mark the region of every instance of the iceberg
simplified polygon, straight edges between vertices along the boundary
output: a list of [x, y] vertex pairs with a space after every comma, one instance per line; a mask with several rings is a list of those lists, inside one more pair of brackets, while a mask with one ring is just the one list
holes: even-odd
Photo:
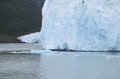
[[[42, 28], [40, 34], [38, 35], [39, 37], [39, 43], [43, 45], [41, 46], [46, 49], [63, 49], [82, 50], [120, 50], [120, 8], [119, 10], [120, 4], [120, 0], [46, 0], [43, 7], [42, 12], [43, 17], [42, 24]], [[32, 39], [33, 37], [29, 38]]]
[[31, 54], [39, 54], [48, 55], [52, 55], [54, 53], [50, 50], [31, 50], [31, 52], [30, 50]]

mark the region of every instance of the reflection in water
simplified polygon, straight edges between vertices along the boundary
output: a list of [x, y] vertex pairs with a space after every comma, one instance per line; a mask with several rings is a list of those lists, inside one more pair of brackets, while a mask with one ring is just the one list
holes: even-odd
[[58, 52], [58, 53], [52, 55], [36, 54], [1, 54], [0, 57], [0, 79], [37, 79], [119, 79], [120, 77], [120, 56], [119, 54], [114, 55], [107, 53], [88, 53], [90, 52], [84, 53], [78, 53], [74, 54], [69, 52], [66, 53], [61, 51], [62, 55]]

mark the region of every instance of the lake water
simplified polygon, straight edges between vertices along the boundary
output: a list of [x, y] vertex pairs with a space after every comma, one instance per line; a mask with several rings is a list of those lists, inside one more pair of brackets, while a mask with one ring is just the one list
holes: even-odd
[[120, 55], [119, 53], [115, 53], [97, 52], [56, 52], [53, 54], [46, 55], [44, 54], [0, 54], [0, 79], [120, 79]]

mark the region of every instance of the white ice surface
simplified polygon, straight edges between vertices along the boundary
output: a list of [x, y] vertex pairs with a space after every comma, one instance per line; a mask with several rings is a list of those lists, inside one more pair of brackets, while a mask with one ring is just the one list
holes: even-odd
[[21, 40], [22, 42], [29, 43], [37, 43], [41, 40], [39, 40], [40, 37], [39, 32], [35, 32], [37, 33], [33, 33], [22, 36], [18, 37], [18, 40]]
[[20, 39], [25, 42], [27, 42], [25, 41], [32, 43], [36, 42], [36, 40], [40, 42], [41, 43], [43, 48], [48, 49], [61, 49], [88, 50], [119, 50], [120, 48], [120, 8], [120, 0], [46, 0], [44, 6], [42, 10], [43, 14], [42, 29], [39, 35], [38, 33], [38, 38], [36, 38], [36, 34], [30, 35], [27, 39], [27, 37]]

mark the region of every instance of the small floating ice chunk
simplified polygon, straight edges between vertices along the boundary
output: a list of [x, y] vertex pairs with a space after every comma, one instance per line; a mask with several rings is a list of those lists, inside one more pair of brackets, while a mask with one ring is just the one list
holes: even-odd
[[116, 55], [118, 56], [106, 56], [106, 59], [116, 58], [120, 58], [120, 56]]
[[53, 53], [51, 50], [31, 50], [31, 53], [34, 54], [42, 54], [49, 55]]

